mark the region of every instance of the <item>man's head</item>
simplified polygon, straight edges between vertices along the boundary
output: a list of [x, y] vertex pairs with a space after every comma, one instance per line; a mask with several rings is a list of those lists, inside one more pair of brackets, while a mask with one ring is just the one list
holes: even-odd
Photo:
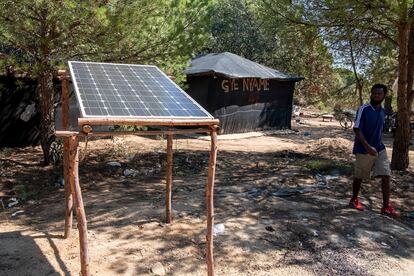
[[372, 86], [371, 90], [371, 94], [370, 98], [372, 106], [373, 105], [377, 105], [381, 104], [385, 97], [388, 91], [387, 87], [385, 85], [381, 84], [376, 84]]

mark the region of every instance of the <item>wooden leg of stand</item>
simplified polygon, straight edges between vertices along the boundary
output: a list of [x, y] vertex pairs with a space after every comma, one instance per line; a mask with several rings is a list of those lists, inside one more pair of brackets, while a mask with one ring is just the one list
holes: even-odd
[[87, 228], [87, 222], [83, 202], [79, 183], [78, 170], [79, 157], [78, 150], [78, 141], [76, 136], [72, 136], [74, 137], [70, 137], [70, 177], [71, 181], [70, 181], [72, 189], [74, 192], [74, 199], [76, 204], [77, 224], [79, 233], [80, 247], [81, 269], [81, 276], [90, 276], [89, 261], [88, 245]]
[[171, 223], [172, 221], [172, 182], [173, 160], [173, 135], [168, 134], [170, 135], [167, 135], [167, 152], [166, 173], [166, 223]]
[[73, 218], [73, 200], [70, 182], [70, 173], [69, 166], [70, 168], [69, 159], [69, 137], [64, 137], [64, 165], [63, 163], [64, 171], [64, 178], [65, 200], [65, 227], [64, 238], [66, 238], [70, 237], [72, 228]]
[[206, 238], [207, 246], [206, 250], [208, 274], [210, 276], [214, 276], [214, 267], [213, 244], [213, 236], [214, 214], [214, 199], [213, 201], [214, 190], [215, 172], [217, 153], [217, 127], [214, 127], [211, 132], [211, 147], [209, 164], [208, 173], [208, 179], [206, 192], [207, 208], [207, 234]]

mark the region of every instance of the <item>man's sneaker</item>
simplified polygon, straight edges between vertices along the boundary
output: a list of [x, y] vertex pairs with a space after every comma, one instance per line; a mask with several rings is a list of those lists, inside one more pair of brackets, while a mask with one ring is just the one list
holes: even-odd
[[356, 209], [360, 211], [363, 211], [363, 205], [359, 202], [358, 198], [352, 198], [349, 203], [349, 206], [352, 208]]
[[381, 214], [389, 216], [395, 218], [399, 218], [400, 216], [400, 215], [394, 208], [390, 207], [385, 207], [387, 208], [382, 208], [381, 210]]

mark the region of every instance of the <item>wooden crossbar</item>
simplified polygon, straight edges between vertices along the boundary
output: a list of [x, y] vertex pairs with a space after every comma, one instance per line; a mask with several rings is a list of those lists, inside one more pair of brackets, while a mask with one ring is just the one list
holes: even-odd
[[207, 128], [195, 128], [197, 129], [165, 130], [143, 131], [115, 131], [111, 132], [107, 131], [103, 132], [94, 132], [86, 133], [79, 131], [56, 131], [55, 134], [58, 137], [84, 136], [114, 136], [137, 135], [149, 136], [154, 135], [167, 135], [186, 134], [209, 133], [211, 130]]

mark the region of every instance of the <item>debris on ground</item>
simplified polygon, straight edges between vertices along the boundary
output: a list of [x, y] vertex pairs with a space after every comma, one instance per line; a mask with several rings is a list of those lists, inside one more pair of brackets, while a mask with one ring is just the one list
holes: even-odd
[[134, 177], [140, 174], [139, 171], [132, 169], [125, 169], [123, 173], [123, 175], [127, 177], [130, 176]]
[[317, 191], [321, 189], [325, 189], [328, 188], [328, 180], [334, 179], [338, 179], [340, 177], [330, 175], [326, 176], [319, 174], [320, 173], [315, 174], [315, 179], [312, 185], [309, 185], [309, 183], [297, 183], [295, 177], [300, 176], [300, 172], [296, 172], [296, 176], [293, 171], [292, 174], [290, 175], [291, 181], [289, 181], [285, 178], [274, 181], [268, 185], [259, 187], [255, 187], [249, 190], [247, 193], [249, 197], [257, 199], [261, 196], [269, 196], [271, 195], [279, 197], [288, 197]]
[[158, 262], [156, 263], [152, 266], [151, 271], [154, 275], [161, 276], [165, 275], [166, 273], [165, 269], [162, 263]]
[[19, 215], [24, 213], [24, 210], [19, 210], [15, 212], [11, 215], [11, 217], [15, 217]]
[[112, 167], [121, 167], [121, 163], [114, 161], [110, 161], [112, 162], [109, 162], [106, 164]]
[[224, 224], [215, 224], [213, 228], [213, 235], [216, 236], [224, 233], [225, 229], [225, 228]]
[[[299, 133], [285, 136], [273, 135], [235, 141], [220, 141], [217, 159], [215, 198], [216, 230], [221, 230], [218, 224], [224, 224], [224, 232], [215, 237], [215, 272], [221, 275], [349, 275], [410, 274], [413, 263], [412, 258], [414, 213], [408, 217], [413, 208], [414, 168], [411, 163], [410, 172], [393, 173], [393, 205], [405, 213], [401, 219], [392, 220], [377, 213], [383, 203], [378, 181], [366, 181], [361, 198], [367, 206], [366, 212], [357, 212], [347, 207], [352, 177], [348, 170], [351, 165], [352, 133], [326, 124], [322, 127], [310, 118], [317, 127], [298, 127]], [[93, 258], [93, 273], [101, 275], [127, 274], [168, 275], [202, 275], [206, 274], [205, 257], [205, 191], [210, 145], [207, 141], [178, 137], [174, 140], [173, 209], [177, 220], [172, 224], [165, 224], [163, 218], [165, 211], [165, 187], [166, 141], [137, 136], [121, 137], [125, 151], [115, 152], [106, 146], [107, 138], [90, 141], [91, 154], [78, 169], [90, 226], [90, 253]], [[0, 237], [3, 256], [0, 260], [0, 265], [10, 275], [22, 275], [26, 270], [38, 275], [46, 275], [52, 271], [61, 274], [79, 274], [79, 250], [77, 237], [71, 241], [60, 240], [64, 217], [62, 206], [63, 190], [50, 190], [55, 176], [61, 174], [62, 167], [38, 166], [43, 155], [40, 147], [13, 150], [12, 154], [0, 159], [0, 191], [16, 189], [19, 205], [7, 208], [9, 197], [3, 199], [6, 210], [0, 210]], [[278, 197], [272, 194], [277, 192], [307, 191], [315, 186], [319, 189], [310, 192], [286, 197]], [[123, 176], [125, 169], [136, 170], [140, 175], [134, 178]], [[59, 252], [65, 266], [56, 265], [54, 250]], [[17, 186], [23, 184], [30, 200], [26, 201]], [[391, 148], [391, 137], [387, 137], [386, 147]], [[310, 137], [304, 137], [304, 131], [311, 132]], [[112, 167], [110, 161], [120, 163]], [[18, 210], [24, 210], [10, 217]], [[3, 173], [12, 177], [2, 177]]]
[[336, 138], [321, 138], [311, 143], [307, 146], [308, 150], [315, 154], [323, 157], [330, 158], [346, 159], [352, 158], [352, 154], [351, 156], [353, 146], [353, 142], [344, 138], [338, 137]]
[[63, 188], [65, 183], [64, 182], [64, 178], [60, 176], [59, 176], [55, 178], [54, 187], [57, 188]]
[[9, 207], [7, 208], [10, 208], [20, 203], [19, 202], [17, 199], [18, 198], [13, 198], [15, 197], [12, 198], [11, 197], [7, 206]]

